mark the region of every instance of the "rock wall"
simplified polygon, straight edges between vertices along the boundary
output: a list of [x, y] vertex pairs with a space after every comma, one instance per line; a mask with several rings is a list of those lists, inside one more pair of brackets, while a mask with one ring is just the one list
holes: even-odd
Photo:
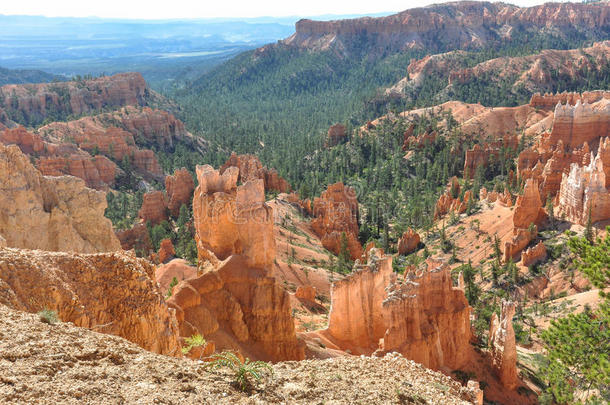
[[328, 329], [321, 332], [342, 350], [349, 350], [355, 354], [382, 354], [390, 352], [397, 352], [430, 368], [437, 369], [445, 367], [458, 369], [468, 361], [470, 350], [470, 310], [462, 289], [453, 286], [449, 267], [429, 260], [424, 267], [407, 273], [404, 279], [398, 279], [392, 268], [391, 256], [383, 256], [380, 250], [371, 249], [367, 265], [357, 265], [352, 273], [342, 280], [334, 283], [331, 292], [331, 309]]
[[525, 266], [529, 266], [545, 260], [547, 256], [547, 252], [546, 247], [542, 241], [535, 246], [526, 250], [522, 254], [522, 264]]
[[177, 310], [181, 336], [188, 337], [195, 333], [200, 333], [207, 339], [213, 342], [218, 350], [230, 349], [239, 351], [250, 358], [274, 361], [304, 359], [304, 349], [296, 338], [289, 297], [271, 275], [275, 252], [272, 209], [265, 202], [263, 179], [250, 180], [238, 187], [237, 182], [239, 171], [236, 167], [229, 167], [221, 174], [209, 166], [197, 166], [198, 183], [193, 200], [194, 218], [199, 259], [203, 274], [199, 277], [181, 282], [175, 289], [168, 303]]
[[525, 183], [523, 195], [517, 197], [513, 214], [513, 238], [505, 242], [503, 254], [503, 258], [505, 262], [517, 259], [522, 250], [536, 237], [538, 228], [546, 218], [546, 216], [540, 196], [537, 180], [529, 179]]
[[465, 192], [463, 198], [460, 197], [461, 191], [461, 187], [458, 181], [457, 177], [453, 177], [450, 181], [444, 193], [439, 198], [435, 207], [434, 216], [435, 219], [439, 219], [450, 212], [454, 212], [458, 214], [465, 212], [468, 206], [468, 202], [472, 198], [471, 191], [469, 190]]
[[56, 253], [5, 248], [0, 250], [0, 303], [22, 311], [37, 312], [46, 308], [56, 311], [62, 322], [72, 322], [77, 326], [89, 328], [97, 332], [120, 336], [156, 353], [177, 356], [181, 356], [176, 319], [166, 304], [154, 282], [154, 267], [147, 261], [122, 252], [91, 254]]
[[167, 205], [165, 196], [162, 191], [157, 190], [152, 192], [144, 193], [142, 201], [142, 205], [138, 213], [138, 217], [145, 223], [150, 222], [154, 225], [158, 224], [168, 219]]
[[55, 251], [68, 251], [89, 253], [120, 250], [120, 243], [114, 234], [110, 220], [103, 216], [107, 205], [105, 193], [86, 188], [83, 180], [71, 176], [57, 177], [46, 177], [33, 167], [29, 160], [17, 146], [4, 146], [0, 143], [0, 180], [3, 190], [0, 200], [0, 233], [6, 240], [9, 247]]
[[515, 313], [515, 303], [508, 301], [502, 300], [501, 314], [499, 320], [495, 312], [492, 316], [489, 334], [489, 343], [492, 366], [505, 387], [509, 389], [513, 389], [519, 384], [516, 365], [517, 359], [515, 336], [512, 323], [512, 319]]

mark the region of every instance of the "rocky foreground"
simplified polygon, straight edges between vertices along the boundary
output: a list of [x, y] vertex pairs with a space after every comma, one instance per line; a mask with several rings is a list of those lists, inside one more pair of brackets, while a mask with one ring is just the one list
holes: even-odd
[[275, 403], [305, 404], [314, 403], [352, 404], [357, 403], [393, 403], [464, 404], [474, 400], [474, 393], [448, 377], [424, 368], [412, 361], [390, 355], [383, 358], [356, 357], [277, 363], [249, 395], [238, 391], [232, 384], [232, 376], [228, 370], [209, 371], [205, 363], [153, 354], [121, 338], [98, 333], [66, 323], [51, 325], [41, 322], [37, 315], [14, 310], [0, 305], [0, 403], [22, 404], [43, 403], [107, 403], [169, 404], [180, 403], [248, 404]]

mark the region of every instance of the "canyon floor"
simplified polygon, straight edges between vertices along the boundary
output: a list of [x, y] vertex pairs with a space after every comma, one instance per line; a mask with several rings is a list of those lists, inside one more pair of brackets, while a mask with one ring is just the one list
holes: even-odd
[[357, 357], [277, 363], [273, 365], [273, 372], [268, 374], [248, 393], [243, 393], [234, 387], [231, 374], [227, 368], [212, 372], [203, 362], [152, 354], [121, 338], [98, 333], [66, 323], [49, 324], [41, 322], [38, 315], [17, 311], [0, 305], [0, 402], [8, 404], [44, 404], [48, 403], [79, 404], [99, 403], [112, 404], [173, 404], [177, 403], [246, 404], [278, 403], [303, 404], [362, 404], [379, 403], [458, 404], [469, 403], [466, 389], [452, 379], [403, 358], [365, 358]]

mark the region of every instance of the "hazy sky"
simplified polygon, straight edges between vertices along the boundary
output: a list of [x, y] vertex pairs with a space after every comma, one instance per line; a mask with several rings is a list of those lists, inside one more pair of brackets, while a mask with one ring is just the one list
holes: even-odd
[[[266, 16], [312, 16], [326, 14], [361, 14], [404, 10], [410, 8], [441, 2], [426, 0], [421, 1], [405, 0], [257, 0], [115, 0], [0, 0], [0, 14], [10, 14], [56, 16], [70, 16], [77, 17], [94, 16], [110, 18], [158, 19], [179, 18], [251, 17]], [[509, 2], [522, 6], [540, 4], [545, 1], [533, 0], [514, 0]]]

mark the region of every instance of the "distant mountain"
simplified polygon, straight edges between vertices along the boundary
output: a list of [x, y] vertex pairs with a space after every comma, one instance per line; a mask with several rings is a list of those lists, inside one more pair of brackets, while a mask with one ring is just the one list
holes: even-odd
[[13, 70], [0, 67], [0, 85], [11, 84], [41, 83], [55, 81], [61, 81], [65, 80], [65, 77], [51, 74], [40, 70]]

